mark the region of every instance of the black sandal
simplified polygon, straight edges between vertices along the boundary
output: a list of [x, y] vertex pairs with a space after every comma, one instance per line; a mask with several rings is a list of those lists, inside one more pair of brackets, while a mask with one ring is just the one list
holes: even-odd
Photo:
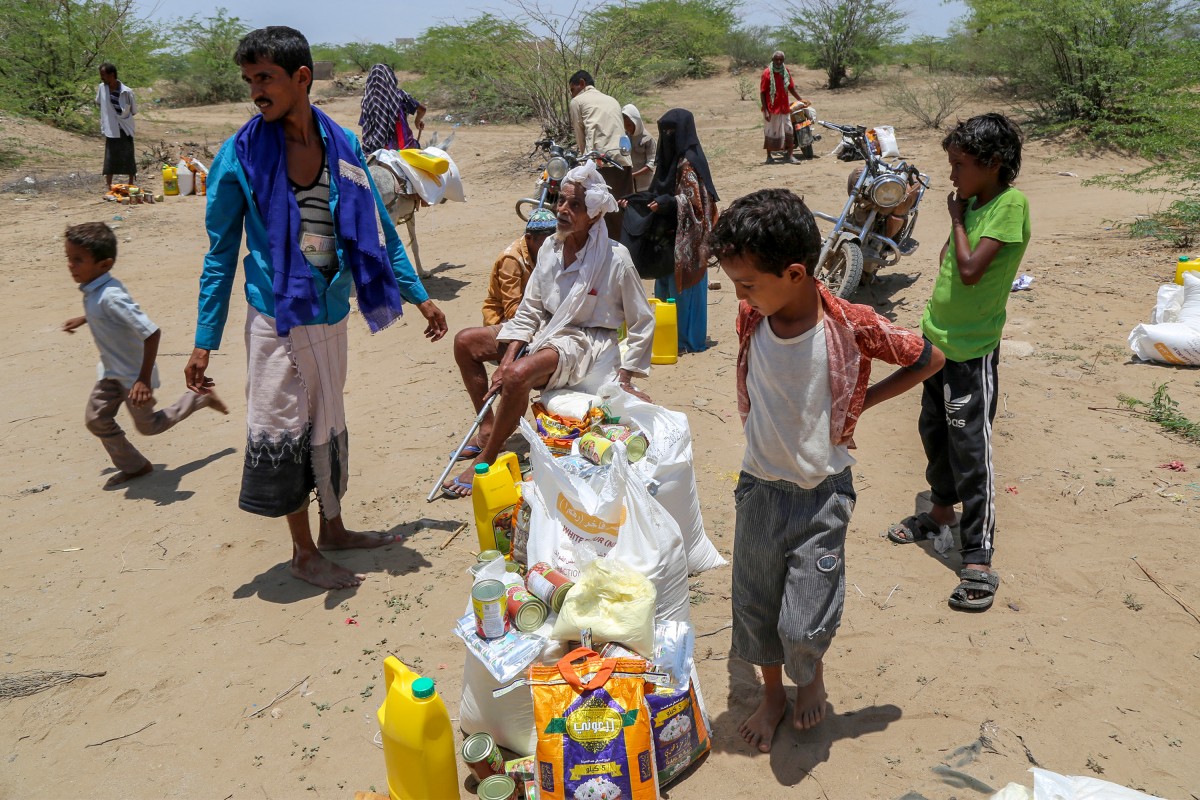
[[939, 532], [940, 526], [928, 512], [921, 512], [920, 514], [909, 516], [900, 522], [893, 525], [886, 531], [887, 538], [896, 544], [909, 544], [921, 540], [934, 538]]
[[[959, 573], [960, 583], [951, 594], [948, 602], [951, 607], [959, 610], [974, 611], [985, 611], [991, 607], [1000, 582], [1000, 577], [996, 573], [972, 568], [964, 568]], [[971, 598], [969, 592], [984, 593], [982, 597]]]

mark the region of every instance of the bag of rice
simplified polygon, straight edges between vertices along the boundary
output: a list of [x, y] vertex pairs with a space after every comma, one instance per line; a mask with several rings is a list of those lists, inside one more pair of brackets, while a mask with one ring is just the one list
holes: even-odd
[[687, 690], [681, 692], [669, 687], [660, 687], [645, 697], [650, 712], [655, 748], [656, 768], [660, 784], [664, 786], [679, 776], [693, 763], [709, 751], [711, 746], [709, 734], [696, 692], [692, 683]]
[[650, 719], [645, 701], [645, 661], [632, 659], [601, 659], [596, 652], [581, 647], [567, 654], [555, 666], [531, 666], [529, 680], [532, 689], [537, 741], [537, 778], [541, 798], [548, 800], [655, 800], [659, 790], [654, 760]]

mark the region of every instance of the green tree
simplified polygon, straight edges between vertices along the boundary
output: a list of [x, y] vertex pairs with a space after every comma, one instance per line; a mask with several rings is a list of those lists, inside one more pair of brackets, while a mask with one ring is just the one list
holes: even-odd
[[1016, 94], [1032, 103], [1036, 119], [1043, 122], [1100, 121], [1130, 112], [1130, 100], [1152, 83], [1162, 87], [1156, 75], [1196, 22], [1196, 5], [1193, 1], [1165, 0], [966, 0], [970, 12], [965, 28], [974, 32], [972, 44], [981, 53], [980, 66], [1005, 80]]
[[830, 90], [855, 81], [867, 70], [881, 61], [885, 47], [896, 41], [905, 28], [901, 24], [904, 15], [898, 9], [896, 0], [790, 0], [787, 4], [791, 15], [789, 20], [793, 34], [812, 49], [816, 67], [825, 70]]
[[117, 66], [121, 80], [130, 85], [147, 85], [153, 77], [149, 54], [160, 45], [160, 35], [154, 25], [136, 15], [134, 0], [0, 0], [0, 105], [9, 110], [42, 119], [61, 126], [79, 129], [90, 126], [91, 108], [99, 78], [98, 66], [109, 61]]
[[177, 105], [200, 105], [241, 100], [247, 96], [239, 68], [233, 61], [233, 56], [242, 37], [251, 29], [237, 17], [230, 16], [225, 8], [218, 8], [215, 16], [204, 18], [197, 16], [175, 21], [171, 27], [183, 44], [165, 55], [162, 72], [171, 81], [170, 100]]

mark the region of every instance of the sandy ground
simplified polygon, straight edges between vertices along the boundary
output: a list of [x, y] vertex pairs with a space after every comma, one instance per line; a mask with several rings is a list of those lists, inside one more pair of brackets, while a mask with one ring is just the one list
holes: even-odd
[[[352, 321], [348, 410], [355, 454], [345, 516], [351, 526], [404, 534], [402, 544], [336, 557], [369, 577], [358, 590], [323, 593], [288, 577], [285, 525], [237, 511], [244, 432], [242, 308], [236, 305], [210, 371], [233, 410], [227, 418], [205, 411], [156, 440], [133, 437], [155, 464], [155, 473], [111, 494], [99, 490], [111, 465], [81, 422], [97, 355], [87, 331], [68, 337], [58, 327], [81, 307], [61, 254], [64, 225], [98, 218], [120, 227], [119, 276], [162, 328], [160, 404], [178, 396], [194, 327], [197, 278], [206, 244], [202, 198], [131, 208], [102, 203], [96, 177], [102, 143], [4, 120], [2, 133], [43, 153], [0, 183], [58, 176], [42, 192], [0, 194], [0, 276], [8, 298], [0, 360], [4, 401], [0, 602], [2, 673], [39, 669], [106, 673], [22, 698], [0, 700], [0, 798], [350, 798], [355, 790], [386, 786], [374, 712], [383, 696], [381, 661], [392, 652], [431, 675], [456, 716], [463, 652], [450, 629], [468, 586], [461, 571], [473, 561], [473, 533], [440, 545], [471, 514], [468, 502], [425, 503], [424, 496], [470, 417], [448, 344], [423, 341], [419, 315], [376, 337]], [[1200, 484], [1157, 465], [1177, 459], [1200, 470], [1200, 448], [1172, 439], [1144, 420], [1110, 411], [1121, 392], [1147, 400], [1162, 380], [1192, 419], [1200, 419], [1196, 372], [1130, 364], [1125, 336], [1148, 312], [1177, 252], [1128, 240], [1111, 228], [1161, 200], [1080, 186], [1082, 179], [1125, 164], [1036, 141], [1028, 144], [1019, 185], [1030, 196], [1035, 234], [1024, 264], [1037, 282], [1009, 302], [996, 442], [999, 598], [992, 611], [976, 617], [947, 609], [956, 566], [923, 547], [892, 546], [878, 532], [910, 512], [924, 484], [915, 392], [867, 414], [858, 429], [858, 507], [850, 529], [845, 617], [826, 664], [832, 714], [816, 731], [780, 733], [771, 755], [752, 754], [735, 733], [757, 696], [753, 670], [728, 656], [729, 630], [699, 639], [699, 671], [716, 730], [708, 760], [665, 793], [671, 798], [968, 798], [1027, 776], [1031, 762], [1068, 774], [1093, 774], [1169, 798], [1200, 798], [1200, 625], [1137, 568], [1133, 556], [1172, 592], [1200, 607], [1194, 551]], [[454, 148], [470, 198], [420, 214], [420, 236], [429, 289], [456, 328], [476, 324], [492, 258], [521, 231], [511, 204], [531, 188], [534, 176], [510, 168], [538, 134], [532, 127], [460, 127]], [[735, 298], [727, 282], [710, 296], [712, 350], [657, 369], [644, 383], [658, 402], [689, 413], [706, 525], [717, 547], [729, 554], [734, 520], [730, 499], [743, 445], [733, 392]], [[828, 157], [802, 166], [762, 166], [756, 105], [737, 100], [736, 78], [724, 76], [678, 88], [642, 105], [650, 120], [675, 104], [694, 110], [724, 203], [763, 185], [791, 186], [822, 211], [840, 208], [848, 166]], [[906, 325], [915, 325], [931, 290], [937, 252], [947, 232], [947, 169], [938, 138], [881, 109], [879, 87], [829, 94], [812, 73], [800, 75], [824, 119], [896, 125], [904, 153], [934, 176], [917, 231], [923, 248], [857, 297]], [[247, 104], [182, 111], [145, 109], [138, 140], [218, 142], [246, 118]], [[728, 569], [693, 580], [693, 621], [702, 635], [730, 621]], [[323, 106], [347, 125], [358, 119], [354, 98]], [[979, 784], [939, 772], [948, 763]], [[303, 680], [266, 714], [254, 713]]]

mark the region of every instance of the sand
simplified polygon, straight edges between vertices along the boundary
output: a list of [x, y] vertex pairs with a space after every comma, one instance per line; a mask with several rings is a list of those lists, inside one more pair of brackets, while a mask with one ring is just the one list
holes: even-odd
[[[97, 356], [87, 330], [68, 337], [59, 326], [80, 311], [80, 297], [65, 268], [60, 234], [66, 224], [101, 219], [118, 226], [121, 248], [115, 272], [162, 329], [160, 405], [183, 392], [182, 370], [192, 346], [198, 274], [206, 247], [202, 198], [172, 198], [160, 206], [124, 207], [100, 201], [101, 142], [3, 118], [0, 133], [32, 153], [29, 163], [0, 177], [3, 186], [36, 174], [41, 192], [0, 194], [0, 274], [7, 296], [0, 360], [4, 388], [0, 604], [2, 675], [36, 669], [106, 674], [0, 703], [0, 798], [344, 798], [386, 782], [374, 713], [383, 697], [382, 660], [393, 653], [433, 677], [456, 717], [464, 651], [449, 630], [465, 596], [475, 534], [442, 541], [470, 517], [470, 503], [423, 500], [471, 416], [447, 340], [427, 344], [419, 314], [374, 338], [353, 319], [347, 405], [354, 457], [344, 516], [351, 527], [401, 533], [399, 545], [334, 557], [368, 577], [356, 591], [323, 592], [288, 577], [285, 524], [236, 509], [244, 436], [242, 305], [236, 303], [209, 372], [233, 410], [227, 418], [205, 410], [164, 436], [134, 439], [156, 471], [116, 492], [100, 491], [111, 464], [81, 423]], [[1196, 371], [1131, 364], [1125, 336], [1147, 313], [1178, 252], [1128, 239], [1114, 227], [1164, 200], [1082, 186], [1083, 178], [1133, 166], [1121, 157], [1029, 141], [1019, 185], [1031, 198], [1034, 235], [1023, 266], [1036, 282], [1009, 302], [996, 429], [998, 601], [984, 616], [956, 613], [946, 606], [958, 559], [942, 560], [928, 546], [893, 546], [878, 534], [911, 511], [924, 483], [916, 391], [866, 414], [858, 429], [857, 506], [847, 542], [848, 583], [843, 625], [826, 660], [830, 718], [804, 735], [782, 730], [770, 755], [752, 753], [735, 732], [757, 697], [752, 668], [729, 657], [730, 570], [693, 579], [693, 622], [701, 635], [696, 658], [716, 733], [712, 755], [666, 793], [671, 798], [960, 798], [985, 796], [938, 771], [946, 763], [992, 788], [1023, 781], [1032, 762], [1066, 774], [1090, 774], [1170, 798], [1200, 797], [1200, 624], [1139, 570], [1134, 558], [1187, 603], [1200, 606], [1194, 551], [1200, 491], [1192, 476], [1157, 468], [1174, 459], [1200, 470], [1200, 449], [1114, 408], [1121, 393], [1147, 400], [1163, 380], [1185, 413], [1200, 420]], [[521, 231], [512, 203], [532, 189], [533, 173], [514, 169], [539, 133], [532, 125], [460, 127], [452, 151], [462, 169], [470, 201], [420, 212], [419, 231], [429, 290], [456, 329], [477, 323], [491, 260]], [[722, 553], [732, 547], [732, 492], [743, 444], [734, 397], [735, 297], [727, 280], [709, 295], [711, 350], [656, 370], [642, 383], [658, 402], [689, 414], [706, 528]], [[735, 77], [723, 75], [662, 92], [641, 107], [650, 120], [676, 104], [694, 110], [723, 204], [757, 187], [787, 185], [824, 212], [841, 208], [848, 166], [829, 157], [799, 166], [763, 166], [757, 104], [738, 101]], [[948, 170], [937, 135], [881, 108], [881, 85], [837, 93], [818, 90], [818, 74], [796, 72], [826, 120], [895, 124], [904, 154], [934, 176], [918, 225], [921, 249], [856, 298], [913, 327], [931, 291], [936, 255], [947, 231]], [[184, 111], [144, 108], [138, 141], [217, 143], [247, 118], [243, 103]], [[357, 121], [357, 99], [340, 97], [322, 106], [346, 125]]]

